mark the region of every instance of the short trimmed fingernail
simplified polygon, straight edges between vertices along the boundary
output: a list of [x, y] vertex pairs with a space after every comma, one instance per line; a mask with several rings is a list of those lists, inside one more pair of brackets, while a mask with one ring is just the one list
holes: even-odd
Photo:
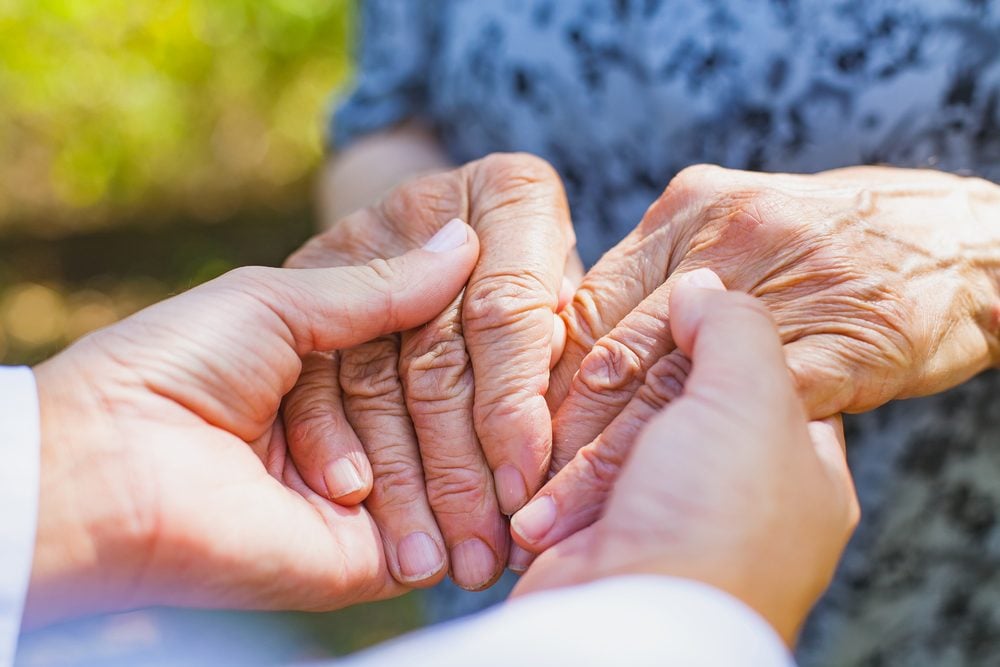
[[542, 496], [530, 502], [511, 518], [511, 526], [521, 537], [530, 542], [536, 542], [544, 538], [554, 525], [556, 518], [556, 506], [551, 496]]
[[708, 268], [699, 268], [683, 275], [680, 279], [683, 283], [689, 286], [703, 289], [722, 290], [726, 289], [722, 281], [716, 273]]
[[438, 253], [447, 252], [458, 248], [465, 244], [468, 240], [468, 232], [467, 227], [463, 221], [457, 218], [450, 221], [435, 234], [423, 247], [424, 250]]
[[365, 485], [363, 480], [354, 463], [346, 457], [342, 457], [328, 465], [324, 472], [324, 478], [330, 498], [335, 499], [349, 495], [363, 489]]
[[403, 577], [409, 580], [417, 581], [427, 578], [439, 571], [443, 566], [444, 557], [436, 542], [425, 532], [415, 532], [405, 537], [399, 544], [397, 548], [397, 554], [401, 573]]
[[508, 568], [512, 571], [518, 573], [522, 573], [526, 571], [535, 558], [535, 554], [524, 549], [516, 544], [511, 546], [508, 562]]
[[527, 502], [528, 498], [526, 485], [523, 477], [519, 470], [510, 464], [503, 464], [494, 473], [494, 480], [498, 502], [503, 513], [509, 516], [516, 512]]
[[452, 572], [453, 579], [462, 587], [471, 590], [478, 590], [489, 584], [496, 577], [498, 566], [497, 559], [493, 551], [480, 538], [471, 538], [459, 544], [451, 550]]

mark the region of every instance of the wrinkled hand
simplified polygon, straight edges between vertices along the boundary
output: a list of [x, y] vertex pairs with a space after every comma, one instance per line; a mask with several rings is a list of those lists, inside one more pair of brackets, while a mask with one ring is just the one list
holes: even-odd
[[670, 333], [668, 298], [679, 277], [699, 267], [712, 267], [729, 287], [759, 297], [775, 317], [795, 383], [812, 418], [871, 409], [892, 399], [930, 394], [958, 383], [1000, 360], [1000, 309], [996, 286], [1000, 257], [1000, 187], [986, 182], [926, 171], [863, 167], [810, 175], [768, 175], [697, 166], [681, 173], [649, 210], [638, 228], [602, 259], [586, 277], [565, 315], [568, 338], [565, 353], [553, 373], [549, 402], [555, 408], [553, 470], [560, 472], [540, 493], [554, 497], [560, 513], [550, 533], [531, 543], [532, 549], [542, 549], [595, 520], [635, 435], [649, 414], [632, 399], [654, 394], [657, 405], [679, 394], [689, 367]]
[[[775, 325], [761, 303], [743, 294], [721, 292], [722, 284], [712, 272], [704, 269], [688, 275], [671, 296], [671, 330], [681, 353], [693, 360], [691, 375], [680, 396], [659, 412], [665, 401], [653, 387], [637, 394], [630, 403], [650, 417], [613, 491], [602, 519], [545, 552], [529, 569], [514, 592], [519, 594], [616, 575], [649, 573], [696, 579], [732, 594], [760, 613], [791, 646], [804, 618], [831, 579], [840, 556], [859, 519], [858, 504], [845, 459], [839, 418], [810, 423], [789, 376]], [[514, 515], [513, 522], [522, 535], [544, 527], [556, 509], [544, 495]]]
[[41, 414], [42, 464], [38, 533], [27, 606], [27, 623], [42, 623], [80, 613], [117, 610], [152, 604], [253, 608], [327, 609], [404, 592], [387, 570], [378, 529], [365, 509], [340, 507], [310, 490], [289, 460], [281, 420], [277, 419], [280, 401], [299, 376], [302, 354], [348, 346], [427, 321], [447, 306], [467, 281], [479, 252], [475, 234], [459, 222], [429, 244], [438, 251], [417, 250], [402, 257], [354, 268], [303, 270], [242, 268], [89, 336], [36, 369]]
[[426, 176], [396, 187], [379, 204], [349, 216], [311, 241], [287, 261], [293, 267], [337, 266], [393, 255], [422, 243], [452, 217], [466, 220], [478, 232], [483, 251], [466, 289], [438, 318], [421, 328], [330, 355], [314, 355], [305, 362], [302, 378], [283, 408], [290, 453], [312, 490], [345, 505], [363, 501], [380, 526], [391, 573], [410, 586], [436, 584], [450, 565], [453, 578], [466, 589], [480, 589], [493, 583], [506, 566], [509, 540], [506, 515], [520, 508], [544, 481], [551, 455], [551, 420], [545, 400], [550, 366], [560, 353], [565, 333], [556, 312], [561, 292], [565, 303], [572, 291], [563, 287], [567, 263], [575, 259], [575, 242], [561, 181], [548, 164], [530, 155], [494, 155], [452, 171]]

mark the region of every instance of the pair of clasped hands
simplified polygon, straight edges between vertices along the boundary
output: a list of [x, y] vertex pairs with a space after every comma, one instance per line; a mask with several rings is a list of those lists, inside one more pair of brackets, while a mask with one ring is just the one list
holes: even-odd
[[984, 184], [939, 174], [865, 168], [809, 176], [763, 175], [699, 166], [677, 176], [631, 234], [583, 276], [562, 184], [548, 164], [530, 155], [498, 155], [398, 185], [376, 205], [342, 219], [287, 260], [288, 269], [241, 268], [90, 336], [36, 369], [42, 416], [42, 478], [38, 537], [26, 617], [30, 626], [88, 611], [111, 611], [149, 604], [319, 610], [384, 598], [451, 577], [467, 590], [489, 587], [507, 567], [526, 572], [518, 588], [523, 593], [625, 573], [658, 573], [698, 579], [729, 592], [758, 610], [788, 641], [828, 582], [859, 515], [837, 415], [948, 387], [993, 363], [997, 348], [982, 325], [995, 296], [984, 275], [943, 271], [939, 255], [962, 245], [952, 225], [945, 245], [935, 227], [965, 187], [969, 202], [1000, 201]]

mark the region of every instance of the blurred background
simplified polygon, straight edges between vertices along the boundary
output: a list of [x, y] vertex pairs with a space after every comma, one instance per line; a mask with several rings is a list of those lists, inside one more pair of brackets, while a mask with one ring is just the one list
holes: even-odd
[[349, 78], [353, 3], [337, 0], [0, 0], [0, 349], [3, 363], [33, 363], [96, 327], [103, 326], [155, 300], [244, 263], [278, 264], [311, 230], [311, 180], [323, 154], [324, 114], [332, 96]]
[[[36, 363], [91, 330], [110, 323], [150, 303], [243, 264], [277, 264], [313, 230], [312, 182], [323, 155], [326, 111], [335, 93], [350, 80], [353, 3], [341, 0], [0, 0], [0, 360], [6, 364]], [[410, 596], [390, 602], [324, 615], [148, 611], [80, 622], [29, 634], [21, 641], [20, 665], [134, 664], [140, 654], [146, 664], [260, 664], [353, 651], [421, 624], [421, 601]]]

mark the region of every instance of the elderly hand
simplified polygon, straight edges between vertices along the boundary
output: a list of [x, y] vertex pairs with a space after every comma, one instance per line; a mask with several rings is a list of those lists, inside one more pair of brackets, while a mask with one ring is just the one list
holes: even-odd
[[538, 551], [595, 520], [641, 421], [623, 410], [646, 384], [667, 397], [679, 394], [688, 367], [670, 332], [668, 298], [679, 277], [699, 267], [713, 267], [728, 287], [758, 296], [774, 315], [793, 377], [811, 418], [871, 409], [892, 399], [930, 394], [958, 383], [1000, 360], [1000, 301], [997, 291], [1000, 262], [1000, 187], [987, 182], [932, 172], [870, 167], [846, 169], [815, 175], [769, 175], [698, 166], [682, 172], [649, 210], [638, 228], [588, 273], [565, 316], [568, 336], [566, 350], [553, 375], [549, 403], [559, 409], [554, 418], [553, 471], [560, 471], [540, 493], [553, 498], [559, 511], [550, 532], [523, 542]]
[[465, 284], [478, 256], [477, 236], [465, 225], [456, 221], [426, 246], [402, 257], [353, 268], [305, 270], [242, 268], [89, 336], [36, 369], [41, 414], [42, 458], [38, 531], [27, 606], [27, 623], [38, 624], [84, 612], [111, 611], [152, 604], [253, 608], [327, 609], [404, 592], [388, 571], [377, 526], [362, 507], [344, 508], [311, 491], [290, 461], [278, 409], [283, 396], [299, 378], [302, 354], [353, 346], [386, 333], [416, 326], [441, 313]]
[[427, 586], [439, 580], [450, 563], [453, 579], [468, 590], [490, 586], [506, 567], [509, 535], [505, 516], [519, 509], [544, 481], [551, 455], [551, 420], [545, 400], [550, 365], [558, 356], [565, 338], [561, 320], [555, 316], [561, 292], [570, 297], [563, 284], [568, 261], [573, 268], [575, 242], [562, 185], [552, 168], [535, 156], [515, 154], [491, 156], [455, 170], [422, 177], [396, 187], [377, 205], [347, 217], [314, 239], [287, 261], [293, 267], [337, 266], [392, 255], [421, 243], [452, 217], [463, 218], [478, 232], [483, 251], [463, 295], [425, 327], [329, 355], [314, 355], [305, 361], [302, 378], [283, 408], [291, 456], [312, 490], [343, 505], [364, 502], [380, 527], [391, 572], [402, 583]]
[[[690, 377], [679, 398], [651, 383], [638, 392], [625, 410], [638, 410], [650, 418], [624, 468], [601, 520], [558, 544], [538, 558], [518, 585], [517, 594], [621, 574], [661, 574], [698, 580], [732, 594], [760, 613], [791, 646], [804, 618], [831, 579], [840, 556], [859, 518], [859, 507], [845, 459], [839, 418], [810, 423], [789, 377], [776, 328], [762, 304], [746, 295], [722, 292], [722, 284], [712, 272], [703, 268], [677, 283], [671, 298], [671, 330], [681, 353], [692, 360]], [[521, 535], [543, 527], [556, 509], [545, 496], [534, 500], [512, 519]]]

